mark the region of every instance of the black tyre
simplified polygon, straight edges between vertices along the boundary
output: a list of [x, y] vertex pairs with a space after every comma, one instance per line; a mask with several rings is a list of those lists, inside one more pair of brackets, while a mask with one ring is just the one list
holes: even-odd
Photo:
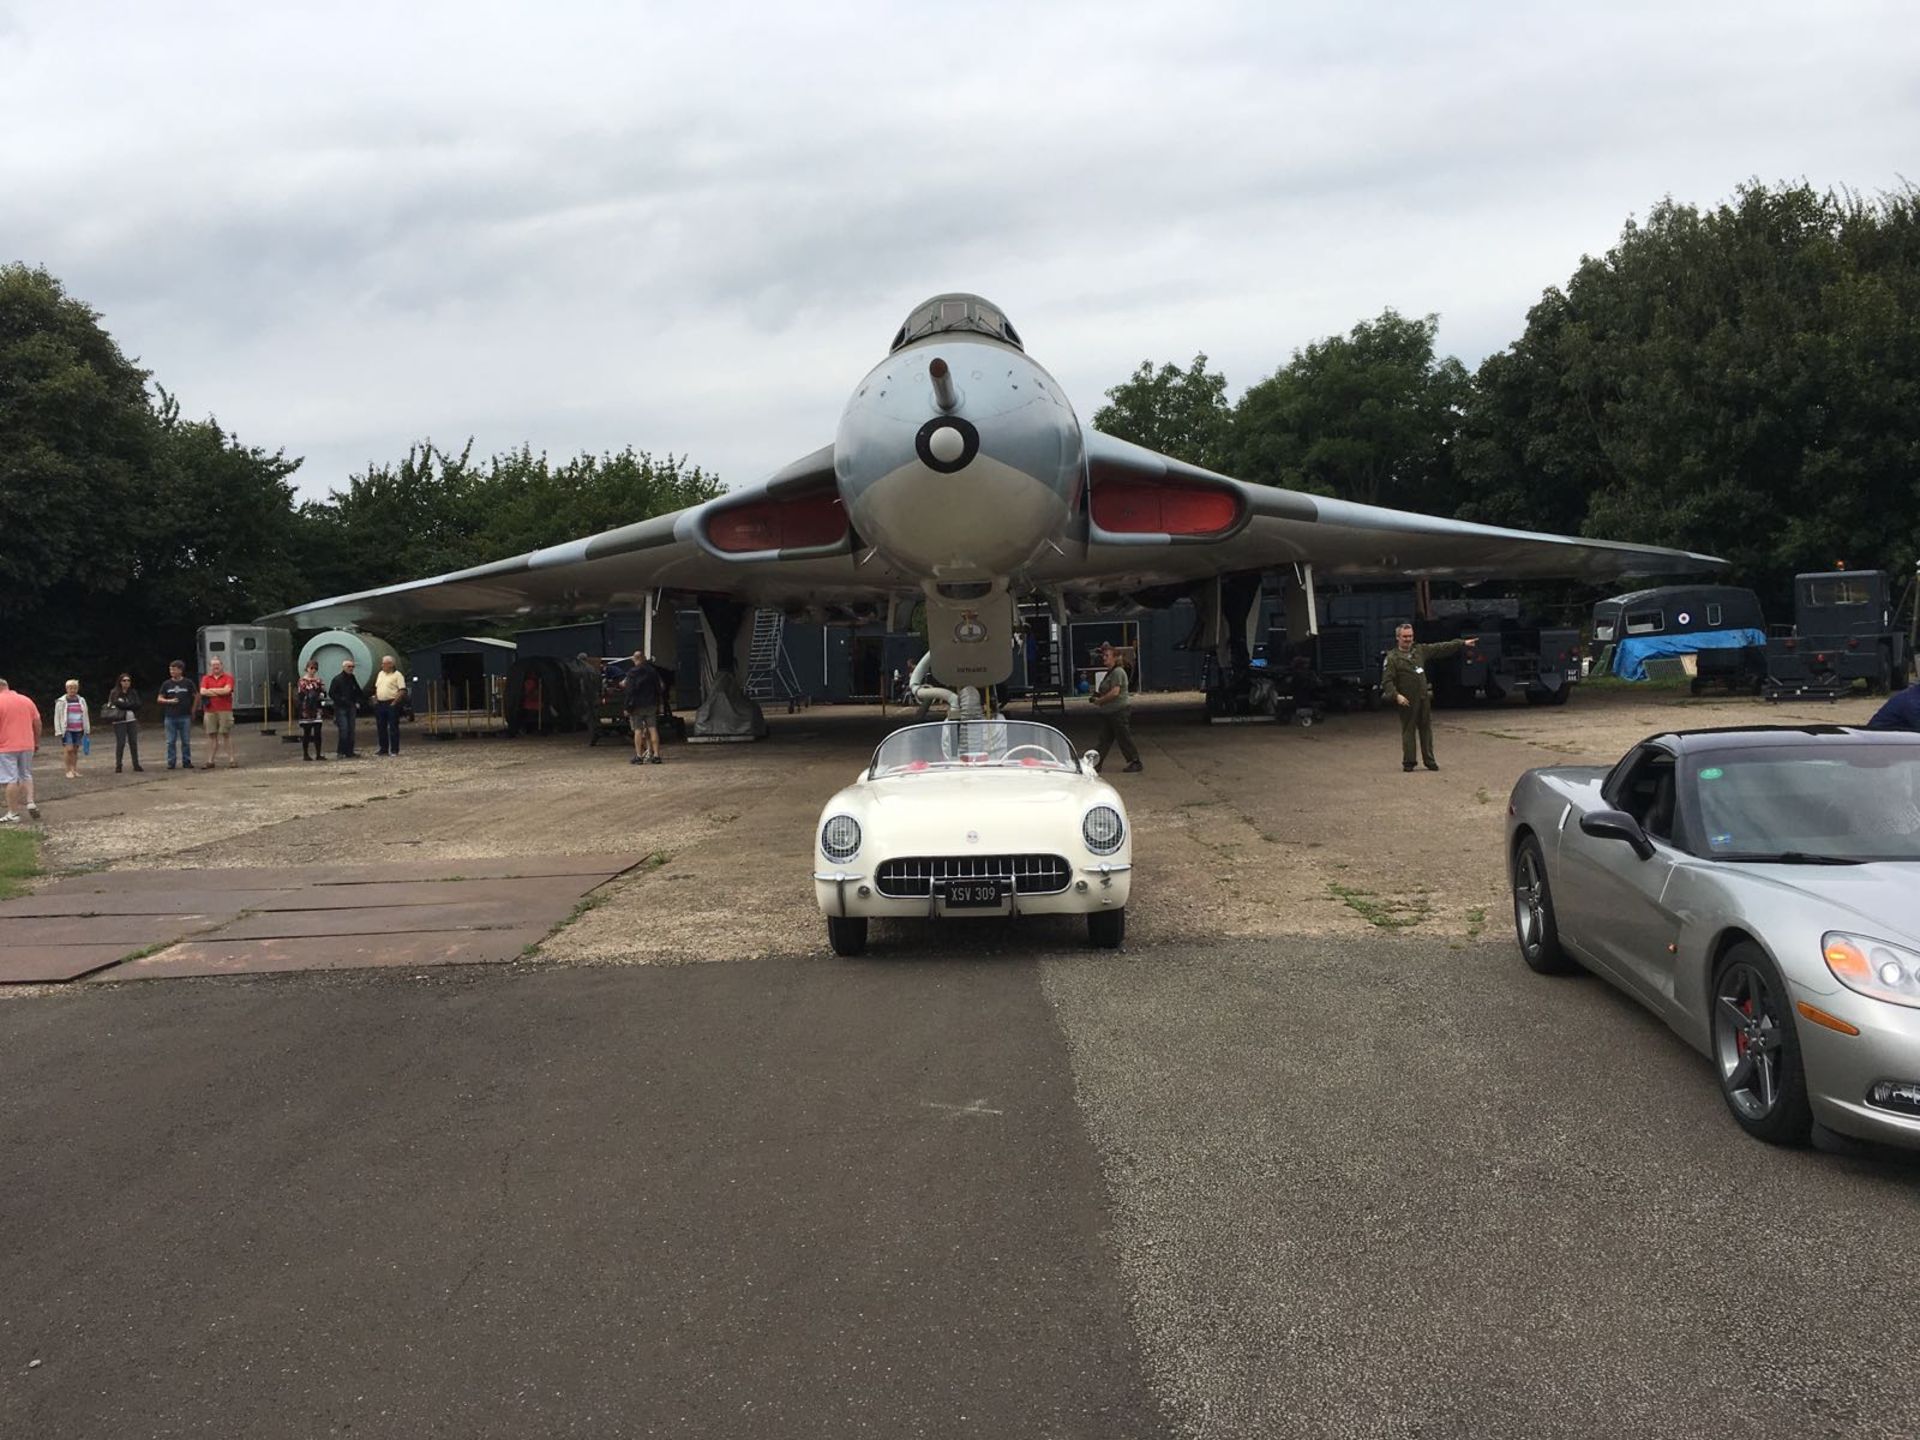
[[1711, 1047], [1723, 1097], [1737, 1122], [1753, 1137], [1777, 1145], [1804, 1146], [1811, 1136], [1812, 1120], [1801, 1054], [1786, 987], [1773, 961], [1759, 945], [1744, 941], [1730, 948], [1716, 969], [1712, 988]]
[[1571, 973], [1578, 968], [1559, 941], [1551, 893], [1543, 853], [1536, 838], [1529, 834], [1521, 842], [1514, 854], [1511, 875], [1517, 941], [1524, 961], [1536, 973], [1554, 975]]
[[1125, 908], [1090, 912], [1087, 918], [1090, 943], [1097, 948], [1113, 949], [1121, 947], [1125, 934]]
[[855, 957], [864, 953], [868, 936], [868, 919], [864, 917], [838, 917], [828, 916], [827, 921], [828, 937], [833, 953], [843, 957]]

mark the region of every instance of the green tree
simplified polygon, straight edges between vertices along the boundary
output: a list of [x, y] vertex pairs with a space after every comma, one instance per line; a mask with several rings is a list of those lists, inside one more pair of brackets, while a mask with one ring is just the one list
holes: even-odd
[[1329, 337], [1297, 350], [1287, 365], [1247, 390], [1234, 410], [1227, 459], [1229, 472], [1247, 480], [1406, 509], [1451, 511], [1453, 499], [1453, 447], [1470, 383], [1458, 360], [1434, 356], [1438, 316], [1410, 319], [1389, 308], [1375, 320], [1358, 323], [1348, 335]]
[[151, 469], [155, 439], [145, 389], [147, 374], [124, 357], [91, 308], [69, 297], [46, 270], [14, 264], [0, 267], [0, 512], [5, 518], [5, 542], [0, 551], [0, 625], [12, 632], [22, 615], [60, 587], [83, 583], [111, 590], [123, 588], [137, 548], [128, 521]]
[[1793, 571], [1834, 565], [1907, 567], [1920, 549], [1920, 198], [1911, 187], [1871, 202], [1846, 193], [1752, 183], [1709, 211], [1664, 201], [1602, 257], [1584, 259], [1565, 288], [1543, 295], [1518, 343], [1480, 368], [1463, 445], [1464, 514], [1635, 539], [1719, 553], [1733, 561], [1733, 578], [1780, 602]]
[[1207, 371], [1207, 356], [1201, 352], [1184, 372], [1169, 363], [1155, 369], [1151, 361], [1143, 361], [1128, 380], [1106, 392], [1108, 403], [1096, 411], [1091, 422], [1098, 430], [1192, 464], [1218, 470], [1232, 414], [1225, 398], [1225, 375]]
[[[294, 523], [306, 561], [302, 568], [305, 587], [295, 599], [316, 599], [467, 568], [626, 525], [716, 497], [725, 490], [718, 479], [674, 456], [659, 460], [629, 447], [615, 454], [584, 454], [555, 466], [526, 446], [476, 463], [469, 442], [458, 454], [440, 449], [429, 440], [415, 444], [398, 464], [373, 464], [323, 501], [301, 505]], [[383, 634], [404, 647], [474, 630], [472, 621], [383, 628]]]

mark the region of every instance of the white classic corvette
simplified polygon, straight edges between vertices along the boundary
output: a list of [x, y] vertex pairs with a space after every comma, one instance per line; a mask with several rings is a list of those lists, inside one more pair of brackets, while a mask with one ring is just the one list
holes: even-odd
[[1077, 757], [1066, 735], [1032, 721], [958, 719], [905, 727], [884, 739], [856, 782], [834, 796], [823, 809], [815, 838], [814, 884], [833, 950], [844, 957], [863, 952], [870, 917], [916, 918], [1086, 913], [1091, 943], [1109, 949], [1122, 943], [1131, 874], [1131, 836], [1122, 799], [1095, 773], [1093, 752]]

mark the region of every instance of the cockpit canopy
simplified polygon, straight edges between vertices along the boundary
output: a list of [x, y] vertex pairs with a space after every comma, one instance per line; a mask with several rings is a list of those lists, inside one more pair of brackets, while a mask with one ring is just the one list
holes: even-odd
[[1010, 345], [1024, 353], [1023, 344], [1014, 328], [997, 306], [977, 295], [955, 292], [934, 297], [915, 307], [894, 338], [890, 353], [928, 336], [947, 333], [962, 333], [983, 335]]

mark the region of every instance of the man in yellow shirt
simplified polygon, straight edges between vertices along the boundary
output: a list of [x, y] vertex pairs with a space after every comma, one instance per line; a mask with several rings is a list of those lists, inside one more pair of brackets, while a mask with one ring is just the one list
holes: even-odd
[[382, 658], [380, 668], [373, 678], [373, 695], [379, 756], [398, 756], [400, 749], [400, 713], [407, 691], [405, 676], [398, 670], [395, 656], [387, 655]]

